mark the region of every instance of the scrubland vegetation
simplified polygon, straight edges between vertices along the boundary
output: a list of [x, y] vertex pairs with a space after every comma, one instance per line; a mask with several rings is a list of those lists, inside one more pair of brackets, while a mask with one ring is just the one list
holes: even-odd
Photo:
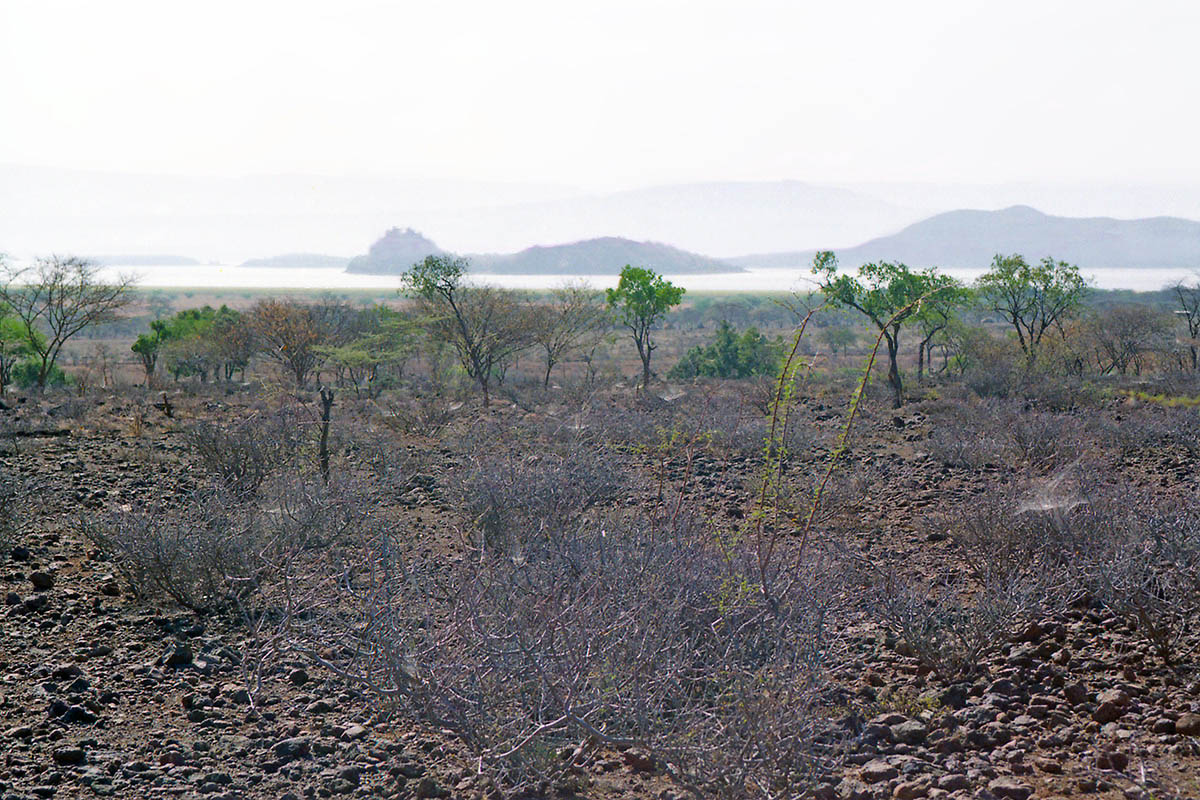
[[[97, 592], [92, 610], [183, 609], [234, 650], [199, 686], [237, 680], [239, 724], [255, 725], [274, 755], [242, 792], [436, 796], [465, 796], [928, 797], [1197, 796], [1200, 575], [1198, 286], [1181, 286], [1150, 298], [1090, 294], [1071, 265], [1001, 255], [976, 287], [886, 262], [844, 275], [824, 253], [813, 266], [819, 292], [778, 298], [690, 298], [651, 271], [630, 267], [607, 295], [578, 285], [536, 296], [472, 285], [463, 262], [432, 256], [404, 275], [404, 295], [366, 306], [335, 299], [257, 298], [238, 307], [149, 310], [129, 286], [102, 287], [86, 269], [41, 276], [73, 287], [57, 316], [81, 321], [58, 330], [30, 310], [64, 295], [10, 282], [1, 294], [13, 311], [0, 321], [0, 372], [23, 389], [1, 411], [8, 451], [0, 491], [0, 545], [27, 559], [30, 547], [75, 547], [58, 570]], [[305, 720], [314, 698], [295, 695], [311, 679], [345, 700], [383, 753], [400, 730], [429, 732], [421, 780], [363, 753], [369, 775], [332, 776], [348, 749], [287, 755], [292, 739], [359, 741]], [[124, 448], [137, 480], [98, 494], [78, 483], [47, 481], [37, 447], [84, 447]], [[139, 320], [123, 347], [55, 363], [118, 312]], [[65, 638], [72, 614], [13, 594], [5, 627], [54, 613]], [[17, 784], [36, 771], [38, 744], [59, 741], [33, 727]], [[227, 721], [192, 690], [189, 710]], [[45, 509], [39, 514], [28, 487], [39, 481]]]

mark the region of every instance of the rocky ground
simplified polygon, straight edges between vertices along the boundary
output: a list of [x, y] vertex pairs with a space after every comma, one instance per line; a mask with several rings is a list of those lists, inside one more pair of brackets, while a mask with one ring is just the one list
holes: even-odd
[[[30, 523], [0, 553], [0, 720], [0, 796], [6, 800], [100, 796], [249, 798], [368, 797], [483, 797], [487, 783], [452, 736], [373, 714], [367, 701], [331, 675], [302, 662], [275, 665], [251, 704], [240, 646], [245, 633], [235, 622], [138, 602], [80, 534], [79, 518], [103, 509], [188, 489], [193, 483], [177, 422], [111, 397], [55, 413], [53, 400], [0, 412], [28, 422], [4, 444], [3, 469], [22, 476], [32, 490]], [[851, 800], [886, 798], [1200, 798], [1200, 682], [1194, 633], [1181, 649], [1182, 663], [1167, 669], [1123, 621], [1085, 606], [1032, 624], [990, 660], [982, 678], [961, 684], [935, 680], [902, 643], [870, 626], [842, 632], [853, 657], [837, 676], [852, 698], [843, 722], [851, 743], [847, 763], [815, 796]], [[971, 495], [982, 479], [980, 470], [946, 467], [922, 447], [931, 423], [917, 410], [893, 421], [886, 413], [867, 423], [849, 457], [890, 478], [872, 487], [848, 536], [866, 555], [928, 572], [956, 569], [948, 543], [930, 536], [915, 522], [922, 510]], [[683, 797], [642, 753], [610, 752], [590, 765], [582, 793], [592, 797]], [[693, 489], [713, 508], [737, 517], [740, 502], [724, 473], [746, 469], [744, 459], [703, 458], [693, 464]], [[1161, 483], [1166, 491], [1196, 493], [1196, 463], [1185, 456], [1153, 454], [1129, 466], [1144, 481]], [[176, 399], [177, 417], [229, 414], [229, 402]], [[424, 525], [436, 527], [442, 513], [435, 485], [411, 511]]]

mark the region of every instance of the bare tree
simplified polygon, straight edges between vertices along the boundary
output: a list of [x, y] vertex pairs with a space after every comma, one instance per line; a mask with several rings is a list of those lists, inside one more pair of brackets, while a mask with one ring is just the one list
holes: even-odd
[[545, 353], [546, 367], [543, 386], [548, 387], [552, 370], [566, 355], [577, 349], [586, 349], [593, 341], [603, 337], [610, 323], [601, 292], [593, 289], [584, 281], [569, 283], [552, 291], [552, 302], [535, 308], [531, 335], [534, 341]]
[[1169, 315], [1136, 304], [1127, 304], [1106, 309], [1092, 318], [1086, 328], [1087, 334], [1096, 345], [1096, 361], [1101, 374], [1108, 374], [1114, 370], [1125, 376], [1131, 367], [1135, 375], [1140, 375], [1148, 355], [1154, 352], [1167, 352], [1171, 342], [1171, 325]]
[[1198, 369], [1198, 347], [1200, 347], [1200, 277], [1189, 284], [1181, 281], [1172, 287], [1181, 308], [1174, 313], [1185, 321], [1188, 332], [1188, 345], [1190, 352], [1192, 370]]
[[252, 327], [264, 354], [278, 363], [294, 377], [297, 387], [302, 387], [314, 371], [319, 369], [325, 358], [322, 346], [340, 344], [350, 328], [352, 315], [348, 306], [327, 300], [314, 304], [309, 304], [271, 299], [258, 302], [251, 313]]
[[121, 276], [111, 283], [101, 279], [99, 265], [81, 258], [52, 256], [38, 259], [31, 267], [19, 268], [5, 264], [1, 266], [0, 303], [10, 308], [22, 324], [32, 357], [38, 365], [37, 387], [44, 388], [67, 341], [88, 327], [113, 320], [119, 310], [130, 302], [130, 291], [136, 282], [133, 276]]
[[528, 309], [514, 292], [491, 287], [470, 285], [464, 280], [468, 264], [467, 260], [442, 256], [430, 256], [405, 273], [403, 279], [408, 290], [420, 303], [426, 326], [432, 336], [453, 346], [464, 370], [480, 387], [485, 409], [490, 404], [490, 384], [518, 353], [531, 345]]

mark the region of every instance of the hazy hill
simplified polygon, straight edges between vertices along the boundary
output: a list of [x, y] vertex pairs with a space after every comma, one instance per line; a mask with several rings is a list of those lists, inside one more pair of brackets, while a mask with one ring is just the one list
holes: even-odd
[[[1177, 268], [1200, 267], [1200, 222], [1172, 217], [1122, 220], [1106, 217], [1079, 218], [1051, 216], [1024, 205], [995, 211], [961, 210], [943, 213], [911, 225], [893, 235], [874, 239], [858, 246], [836, 250], [841, 264], [850, 267], [877, 260], [901, 261], [911, 266], [986, 267], [996, 253], [1019, 253], [1034, 261], [1049, 256], [1088, 268]], [[804, 267], [812, 259], [812, 250], [745, 256], [730, 260], [744, 266], [773, 267]]]
[[270, 257], [251, 259], [243, 262], [240, 266], [253, 267], [284, 268], [317, 268], [344, 269], [351, 259], [344, 257], [311, 253], [289, 253]]
[[655, 242], [641, 242], [615, 237], [604, 237], [553, 246], [534, 246], [510, 255], [485, 254], [471, 257], [473, 268], [480, 271], [513, 274], [617, 274], [627, 264], [649, 267], [662, 274], [726, 273], [742, 270], [724, 261]]
[[430, 255], [439, 255], [445, 252], [432, 241], [411, 228], [402, 229], [392, 228], [371, 246], [367, 254], [350, 259], [345, 271], [356, 273], [381, 274], [399, 274], [405, 271], [415, 263], [421, 261]]
[[792, 249], [832, 244], [848, 246], [897, 229], [930, 213], [898, 207], [861, 192], [795, 181], [719, 182], [654, 186], [635, 190], [561, 198], [550, 201], [417, 214], [403, 217], [440, 241], [453, 242], [464, 251], [509, 252], [546, 242], [569, 242], [617, 235], [638, 241], [666, 242], [690, 251], [728, 257], [747, 252]]

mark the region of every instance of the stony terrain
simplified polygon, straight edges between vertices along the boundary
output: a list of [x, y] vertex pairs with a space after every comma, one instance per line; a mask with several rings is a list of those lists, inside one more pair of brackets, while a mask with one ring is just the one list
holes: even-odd
[[[374, 713], [367, 699], [328, 672], [299, 660], [270, 666], [252, 704], [242, 646], [246, 631], [233, 619], [139, 602], [78, 531], [80, 517], [143, 499], [187, 491], [195, 483], [179, 420], [229, 417], [247, 399], [174, 395], [173, 420], [119, 396], [80, 400], [32, 399], [0, 412], [23, 422], [5, 444], [2, 468], [27, 480], [32, 517], [0, 556], [0, 620], [0, 798], [140, 797], [287, 798], [344, 796], [481, 797], [492, 792], [454, 736]], [[851, 656], [836, 676], [846, 700], [839, 726], [848, 738], [846, 762], [813, 793], [816, 797], [873, 800], [877, 798], [1200, 798], [1200, 688], [1195, 629], [1180, 648], [1180, 663], [1168, 669], [1124, 622], [1086, 604], [1032, 623], [995, 655], [977, 680], [948, 684], [922, 668], [904, 642], [868, 623], [838, 632]], [[979, 489], [989, 469], [948, 466], [929, 454], [926, 443], [937, 422], [916, 406], [896, 417], [881, 411], [866, 419], [848, 458], [874, 478], [842, 530], [849, 546], [870, 558], [930, 576], [963, 571], [948, 542], [918, 524], [924, 510], [966, 498]], [[577, 787], [588, 797], [684, 797], [643, 753], [633, 750], [595, 758]], [[707, 507], [733, 521], [747, 504], [739, 489], [753, 459], [706, 454], [687, 469], [673, 462], [668, 473]], [[1127, 460], [1127, 479], [1197, 498], [1197, 461], [1186, 453], [1157, 453]], [[401, 520], [435, 532], [453, 514], [439, 498], [438, 471], [453, 468], [448, 456], [433, 451]], [[656, 467], [649, 455], [632, 455], [650, 473]], [[497, 415], [526, 413], [506, 406]]]

